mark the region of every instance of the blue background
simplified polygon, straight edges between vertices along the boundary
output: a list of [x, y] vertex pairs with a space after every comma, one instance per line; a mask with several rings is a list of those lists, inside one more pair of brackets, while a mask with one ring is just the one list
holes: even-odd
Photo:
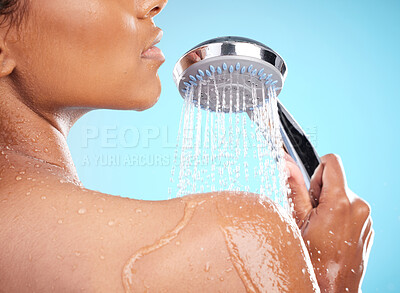
[[[172, 79], [173, 66], [183, 53], [198, 43], [217, 36], [236, 35], [252, 38], [264, 43], [278, 52], [288, 64], [288, 75], [280, 99], [310, 137], [320, 155], [336, 153], [341, 156], [346, 172], [348, 183], [352, 190], [371, 204], [376, 235], [363, 285], [363, 292], [400, 292], [400, 282], [398, 264], [400, 260], [398, 250], [400, 238], [400, 196], [397, 190], [399, 158], [399, 103], [400, 1], [391, 0], [369, 1], [321, 1], [266, 1], [209, 0], [197, 1], [171, 0], [163, 12], [156, 18], [156, 23], [166, 32], [160, 46], [168, 59], [159, 71], [164, 88], [159, 102], [151, 109], [143, 112], [100, 110], [89, 113], [79, 120], [71, 130], [68, 141], [80, 178], [86, 187], [115, 195], [154, 200], [167, 199], [170, 175], [182, 103]], [[127, 166], [115, 160], [130, 156], [134, 158]], [[127, 144], [130, 138], [135, 143]]]

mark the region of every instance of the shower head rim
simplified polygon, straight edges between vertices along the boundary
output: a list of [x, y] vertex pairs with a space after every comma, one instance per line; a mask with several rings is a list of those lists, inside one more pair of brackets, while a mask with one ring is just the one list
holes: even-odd
[[[190, 50], [181, 57], [176, 64], [173, 71], [174, 82], [178, 88], [181, 88], [182, 79], [185, 75], [186, 70], [195, 64], [205, 60], [216, 59], [225, 56], [236, 56], [246, 58], [251, 58], [257, 60], [259, 64], [266, 66], [272, 67], [275, 71], [279, 72], [280, 78], [283, 86], [287, 73], [287, 67], [283, 58], [276, 52], [269, 47], [257, 41], [248, 38], [229, 36], [212, 39], [201, 43]], [[198, 60], [194, 60], [195, 56]]]

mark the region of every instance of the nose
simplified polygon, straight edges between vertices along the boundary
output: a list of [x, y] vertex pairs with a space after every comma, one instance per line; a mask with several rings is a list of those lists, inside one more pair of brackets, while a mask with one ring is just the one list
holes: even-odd
[[137, 2], [138, 6], [138, 17], [142, 19], [148, 18], [152, 18], [161, 12], [161, 11], [166, 5], [168, 1], [169, 0], [140, 0]]

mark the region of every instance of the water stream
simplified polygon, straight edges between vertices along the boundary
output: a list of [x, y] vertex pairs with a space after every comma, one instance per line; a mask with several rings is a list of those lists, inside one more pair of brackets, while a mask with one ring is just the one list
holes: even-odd
[[[259, 194], [261, 198], [269, 197], [288, 210], [287, 196], [288, 188], [285, 167], [283, 144], [282, 138], [280, 133], [276, 90], [274, 86], [263, 85], [261, 92], [251, 85], [251, 95], [242, 87], [238, 86], [234, 75], [230, 74], [222, 85], [214, 79], [201, 83], [196, 87], [187, 87], [182, 112], [174, 164], [171, 174], [171, 186], [169, 190], [169, 197], [178, 197], [189, 194], [211, 192], [226, 190], [250, 192]], [[246, 104], [251, 97], [255, 106], [262, 93], [262, 104], [247, 112], [242, 110], [246, 108]], [[211, 91], [216, 97], [215, 101], [210, 101]], [[208, 110], [210, 103], [215, 103], [212, 111]]]

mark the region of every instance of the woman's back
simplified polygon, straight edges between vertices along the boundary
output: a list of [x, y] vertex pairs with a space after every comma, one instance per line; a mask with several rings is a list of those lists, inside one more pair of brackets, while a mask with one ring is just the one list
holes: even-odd
[[310, 262], [297, 230], [291, 226], [271, 202], [266, 201], [261, 204], [255, 195], [229, 193], [193, 195], [166, 201], [141, 201], [104, 194], [84, 189], [71, 182], [67, 182], [59, 168], [46, 166], [33, 159], [27, 159], [7, 151], [1, 155], [0, 206], [0, 236], [3, 240], [0, 245], [0, 280], [2, 292], [21, 292], [74, 291], [117, 292], [125, 290], [129, 292], [265, 292], [312, 292], [316, 283]]

